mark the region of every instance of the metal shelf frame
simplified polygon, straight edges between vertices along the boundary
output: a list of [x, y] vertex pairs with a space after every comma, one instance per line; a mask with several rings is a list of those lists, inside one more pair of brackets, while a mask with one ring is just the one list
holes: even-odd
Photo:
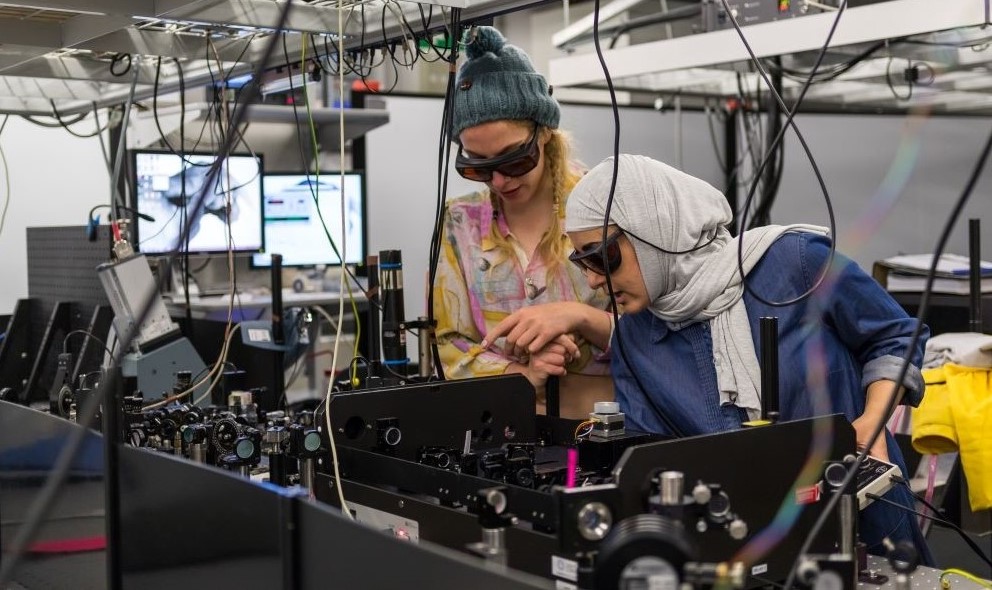
[[[907, 109], [925, 106], [937, 112], [992, 111], [992, 78], [988, 66], [992, 65], [992, 51], [975, 51], [969, 47], [950, 48], [955, 39], [974, 39], [976, 44], [992, 41], [989, 0], [892, 0], [846, 9], [830, 45], [833, 55], [853, 54], [866, 44], [929, 34], [938, 42], [930, 47], [887, 46], [876, 58], [868, 59], [834, 81], [814, 84], [807, 96], [810, 104], [841, 109], [852, 106]], [[625, 90], [666, 93], [683, 92], [726, 97], [738, 94], [737, 74], [742, 71], [749, 88], [761, 83], [744, 66], [750, 59], [737, 31], [730, 29], [635, 44], [603, 51], [614, 85]], [[821, 48], [837, 13], [824, 12], [787, 19], [750, 25], [741, 28], [758, 57], [809, 55]], [[549, 64], [550, 82], [557, 87], [605, 88], [605, 81], [596, 53], [589, 51], [552, 59]], [[912, 63], [926, 65], [934, 74], [933, 85], [917, 85], [911, 99], [899, 100], [889, 86], [890, 79], [901, 84], [903, 70]], [[565, 43], [583, 31], [575, 25], [554, 35], [556, 45]], [[616, 0], [602, 9], [615, 17], [614, 4], [623, 9], [634, 0]], [[797, 92], [802, 83], [786, 79], [784, 83], [787, 98]]]
[[[217, 74], [217, 61], [232, 76], [247, 73], [260, 57], [282, 5], [271, 0], [9, 0], [0, 4], [0, 113], [52, 116], [53, 106], [64, 116], [118, 104], [127, 99], [132, 78], [137, 73], [135, 100], [148, 99], [155, 91], [156, 70], [161, 57], [158, 92], [165, 95], [180, 87], [175, 59], [181, 63], [186, 87], [208, 84]], [[551, 1], [540, 0], [398, 0], [386, 11], [381, 0], [349, 0], [339, 3], [353, 14], [370, 6], [377, 17], [366, 19], [364, 36], [356, 33], [354, 21], [345, 29], [345, 51], [359, 51], [366, 47], [404, 40], [402, 16], [417, 33], [424, 27], [418, 4], [431, 12], [425, 29], [432, 34], [444, 30], [451, 8], [460, 9], [462, 22], [475, 22]], [[286, 28], [290, 60], [299, 60], [303, 34], [337, 41], [338, 0], [296, 0]], [[116, 54], [131, 54], [133, 70], [121, 77], [111, 72], [110, 61]], [[286, 58], [279, 50], [270, 67], [285, 66]], [[385, 27], [379, 16], [385, 11]]]

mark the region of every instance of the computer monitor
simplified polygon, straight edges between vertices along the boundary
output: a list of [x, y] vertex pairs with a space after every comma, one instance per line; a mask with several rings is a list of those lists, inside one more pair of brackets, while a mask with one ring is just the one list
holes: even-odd
[[[133, 206], [138, 212], [151, 216], [155, 221], [137, 218], [135, 241], [140, 252], [151, 255], [169, 253], [176, 247], [181, 231], [182, 209], [184, 201], [191, 216], [197, 198], [217, 155], [204, 153], [187, 153], [182, 156], [170, 152], [137, 150], [132, 152]], [[219, 172], [213, 188], [207, 191], [202, 205], [190, 225], [188, 251], [192, 254], [206, 254], [228, 252], [228, 231], [230, 227], [231, 249], [237, 252], [261, 252], [264, 248], [262, 225], [262, 179], [263, 167], [261, 155], [229, 155]], [[226, 207], [227, 193], [231, 196], [230, 210]], [[184, 166], [185, 170], [185, 196], [182, 191]], [[183, 251], [185, 244], [180, 244], [178, 250]]]
[[[332, 248], [325, 232], [325, 225], [339, 251], [345, 246], [344, 258], [347, 264], [363, 265], [367, 248], [367, 232], [365, 216], [365, 198], [364, 173], [350, 172], [344, 174], [343, 185], [340, 173], [322, 171], [319, 175], [291, 174], [265, 174], [263, 178], [265, 253], [253, 255], [252, 262], [255, 267], [271, 267], [271, 254], [282, 254], [284, 267], [301, 267], [324, 265], [341, 265], [341, 260]], [[344, 203], [346, 226], [342, 236], [342, 199]]]

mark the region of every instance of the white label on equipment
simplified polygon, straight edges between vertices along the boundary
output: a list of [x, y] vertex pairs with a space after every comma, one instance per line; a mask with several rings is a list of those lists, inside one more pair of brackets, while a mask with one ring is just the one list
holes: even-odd
[[763, 564], [760, 564], [753, 566], [751, 571], [751, 575], [760, 575], [765, 573], [768, 571], [768, 567], [767, 563]]
[[556, 590], [578, 590], [578, 587], [576, 585], [560, 580], [555, 580], [556, 584], [555, 586]]
[[578, 562], [557, 556], [552, 556], [552, 574], [557, 577], [564, 578], [573, 582], [577, 581], [578, 575]]
[[269, 330], [263, 329], [248, 329], [249, 340], [253, 342], [267, 342], [271, 341], [271, 338]]

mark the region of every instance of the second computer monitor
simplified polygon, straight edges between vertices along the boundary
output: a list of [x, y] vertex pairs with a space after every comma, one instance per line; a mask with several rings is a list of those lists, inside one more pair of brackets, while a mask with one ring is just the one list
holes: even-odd
[[[263, 176], [265, 253], [253, 255], [253, 266], [266, 267], [271, 265], [270, 254], [282, 254], [284, 266], [301, 267], [324, 265], [339, 265], [341, 260], [332, 247], [327, 234], [331, 237], [339, 253], [344, 248], [345, 263], [358, 265], [364, 263], [366, 248], [365, 198], [364, 175], [360, 172], [345, 172], [343, 181], [340, 173], [322, 172], [318, 175], [270, 173]], [[342, 201], [345, 223], [342, 232]]]

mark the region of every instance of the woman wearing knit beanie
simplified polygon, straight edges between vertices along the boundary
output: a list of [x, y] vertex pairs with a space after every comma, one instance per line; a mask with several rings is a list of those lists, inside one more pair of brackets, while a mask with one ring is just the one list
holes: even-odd
[[[561, 376], [561, 415], [569, 417], [587, 417], [594, 401], [613, 400], [607, 350], [610, 337], [612, 316], [606, 312], [609, 298], [588, 288], [580, 271], [566, 261], [570, 246], [562, 228], [566, 196], [581, 176], [570, 163], [568, 142], [558, 127], [561, 112], [544, 77], [536, 73], [527, 55], [490, 26], [471, 29], [466, 40], [467, 61], [460, 67], [453, 101], [452, 136], [460, 146], [455, 168], [465, 178], [485, 183], [485, 190], [447, 202], [442, 254], [434, 287], [434, 302], [439, 350], [446, 375], [453, 379], [508, 373], [523, 373], [538, 391], [540, 401], [549, 375]], [[496, 328], [500, 337], [491, 336]]]

